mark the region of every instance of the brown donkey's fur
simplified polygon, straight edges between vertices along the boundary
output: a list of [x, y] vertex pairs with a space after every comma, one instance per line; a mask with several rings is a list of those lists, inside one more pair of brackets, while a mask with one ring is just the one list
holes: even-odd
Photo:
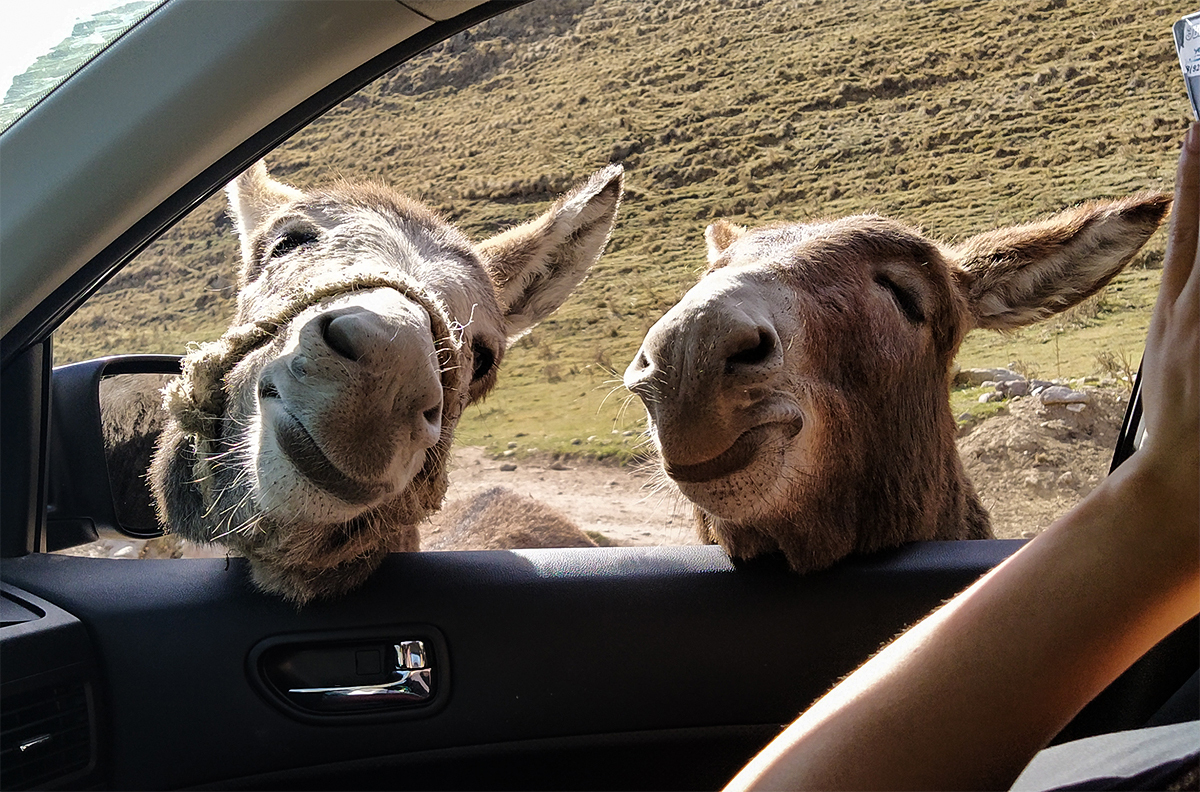
[[183, 375], [166, 388], [167, 424], [160, 438], [150, 474], [160, 519], [168, 529], [192, 541], [224, 543], [249, 559], [256, 585], [297, 602], [343, 593], [364, 581], [390, 550], [417, 550], [419, 523], [440, 506], [447, 484], [446, 461], [455, 426], [465, 406], [489, 392], [507, 345], [559, 306], [601, 254], [612, 229], [621, 195], [622, 168], [610, 165], [552, 205], [542, 216], [477, 245], [422, 205], [378, 184], [340, 184], [307, 193], [272, 180], [260, 162], [227, 188], [240, 239], [243, 260], [235, 325], [217, 342], [200, 345], [185, 358]]
[[916, 540], [990, 537], [989, 519], [963, 469], [955, 447], [957, 428], [949, 407], [949, 370], [965, 333], [975, 328], [1015, 329], [1071, 307], [1109, 283], [1152, 234], [1169, 208], [1169, 195], [1150, 194], [1080, 206], [1044, 221], [982, 234], [956, 246], [940, 244], [892, 220], [868, 214], [815, 224], [782, 224], [751, 231], [721, 221], [706, 230], [710, 269], [687, 295], [651, 329], [625, 376], [626, 385], [643, 399], [664, 472], [694, 504], [703, 539], [719, 543], [735, 558], [781, 550], [796, 571], [820, 569], [853, 552], [867, 552]]
[[548, 547], [595, 547], [596, 543], [567, 516], [545, 504], [530, 497], [519, 495], [503, 487], [492, 487], [474, 496], [451, 502], [433, 517], [428, 527], [422, 527], [422, 547], [426, 550], [485, 550]]

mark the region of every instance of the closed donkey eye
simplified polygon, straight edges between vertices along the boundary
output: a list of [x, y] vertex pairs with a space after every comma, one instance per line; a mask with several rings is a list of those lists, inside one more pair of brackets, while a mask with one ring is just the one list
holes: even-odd
[[268, 258], [278, 258], [300, 248], [310, 245], [318, 241], [318, 235], [314, 230], [306, 228], [294, 228], [285, 232], [278, 237], [269, 250]]
[[926, 317], [919, 300], [912, 292], [898, 284], [885, 274], [877, 274], [874, 281], [888, 291], [899, 308], [909, 321], [915, 324], [926, 322]]

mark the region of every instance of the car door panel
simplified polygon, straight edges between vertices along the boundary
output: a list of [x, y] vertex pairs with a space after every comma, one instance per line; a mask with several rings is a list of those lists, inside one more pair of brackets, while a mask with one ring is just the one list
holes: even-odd
[[[79, 620], [90, 637], [91, 664], [103, 766], [113, 788], [166, 788], [201, 785], [236, 788], [376, 788], [405, 784], [426, 788], [715, 788], [787, 722], [885, 641], [1016, 550], [1020, 541], [929, 542], [843, 563], [825, 572], [797, 577], [777, 557], [734, 565], [715, 547], [622, 548], [401, 554], [391, 556], [362, 589], [342, 599], [298, 608], [254, 591], [243, 559], [128, 561], [36, 554], [4, 561], [3, 580], [54, 602]], [[264, 643], [350, 644], [415, 638], [429, 642], [437, 696], [429, 703], [390, 715], [299, 717], [265, 691], [257, 661]], [[1194, 619], [1135, 666], [1067, 728], [1072, 737], [1141, 723], [1193, 672], [1200, 643]], [[0, 632], [6, 670], [22, 648]]]
[[[3, 576], [22, 588], [54, 597], [86, 625], [97, 650], [111, 721], [113, 782], [118, 787], [167, 787], [234, 778], [328, 762], [519, 742], [649, 732], [783, 724], [892, 635], [1013, 551], [1020, 542], [954, 544], [934, 543], [849, 563], [825, 573], [796, 577], [773, 561], [736, 567], [715, 547], [447, 553], [393, 555], [363, 589], [341, 600], [298, 608], [252, 591], [243, 560], [206, 559], [138, 562], [41, 555], [6, 561]], [[323, 724], [296, 719], [261, 693], [248, 660], [259, 641], [276, 635], [411, 635], [424, 624], [444, 635], [446, 650], [433, 669], [445, 703], [426, 714], [419, 709], [365, 723], [330, 715]]]
[[[791, 575], [777, 558], [735, 566], [715, 547], [631, 548], [394, 554], [362, 589], [342, 599], [299, 608], [253, 591], [242, 559], [204, 559], [138, 562], [39, 555], [5, 561], [4, 579], [58, 603], [85, 624], [97, 654], [107, 711], [113, 785], [120, 788], [164, 788], [205, 783], [239, 786], [238, 779], [286, 786], [344, 776], [342, 787], [365, 787], [404, 767], [426, 786], [478, 786], [486, 779], [530, 785], [530, 762], [546, 764], [544, 786], [583, 787], [602, 777], [606, 786], [639, 787], [636, 774], [584, 772], [577, 756], [594, 748], [614, 762], [648, 762], [657, 754], [705, 757], [693, 772], [673, 776], [664, 766], [654, 785], [685, 777], [688, 786], [721, 783], [712, 773], [736, 766], [829, 686], [896, 633], [1013, 552], [1020, 541], [918, 544], [806, 576]], [[252, 658], [263, 639], [335, 643], [438, 635], [431, 657], [438, 691], [433, 704], [382, 716], [296, 717], [265, 692]]]

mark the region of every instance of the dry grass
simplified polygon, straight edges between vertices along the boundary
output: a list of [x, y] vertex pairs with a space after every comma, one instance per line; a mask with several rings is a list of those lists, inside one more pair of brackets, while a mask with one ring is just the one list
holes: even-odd
[[[567, 448], [570, 439], [626, 430], [617, 415], [620, 393], [599, 404], [648, 327], [688, 289], [703, 265], [703, 227], [716, 216], [750, 224], [870, 211], [892, 214], [949, 241], [1089, 199], [1169, 186], [1187, 107], [1168, 30], [1180, 8], [1151, 0], [1004, 0], [966, 5], [957, 0], [890, 0], [864, 8], [848, 0], [685, 2], [629, 0], [534, 3], [460, 36], [392, 73], [333, 110], [270, 157], [275, 173], [301, 186], [336, 177], [383, 179], [435, 205], [479, 239], [541, 211], [554, 194], [612, 159], [626, 163], [628, 192], [609, 251], [577, 295], [510, 355], [496, 396], [463, 423], [463, 439], [500, 446], [517, 432], [538, 436], [538, 446]], [[185, 340], [214, 338], [230, 315], [236, 247], [219, 196], [203, 205], [127, 267], [59, 333], [56, 352], [63, 361], [118, 351], [181, 352]], [[964, 366], [1003, 365], [1018, 359], [1049, 377], [1098, 373], [1100, 353], [1138, 357], [1165, 242], [1159, 234], [1130, 273], [1113, 283], [1092, 316], [1010, 336], [970, 337], [960, 358]], [[587, 406], [546, 402], [561, 395]]]

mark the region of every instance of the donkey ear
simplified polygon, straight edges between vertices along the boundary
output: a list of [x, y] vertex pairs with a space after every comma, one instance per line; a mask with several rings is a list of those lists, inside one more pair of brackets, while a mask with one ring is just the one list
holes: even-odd
[[588, 181], [560, 198], [540, 217], [482, 242], [478, 247], [486, 269], [494, 284], [505, 320], [505, 332], [510, 340], [515, 339], [560, 306], [602, 253], [611, 233], [622, 194], [623, 167], [614, 164], [594, 173]]
[[302, 192], [273, 179], [268, 175], [265, 162], [260, 160], [225, 187], [231, 214], [235, 222], [241, 245], [243, 264], [249, 267], [254, 256], [252, 237], [263, 221], [280, 206], [303, 197]]
[[1091, 202], [1058, 214], [1046, 220], [980, 234], [945, 252], [958, 269], [954, 272], [960, 292], [965, 297], [976, 328], [1007, 330], [1032, 324], [1071, 307], [1103, 288], [1127, 263], [1157, 229], [1172, 201], [1167, 193], [1145, 193], [1120, 200]]
[[726, 249], [746, 232], [747, 228], [732, 223], [724, 219], [720, 219], [707, 227], [705, 231], [705, 237], [707, 249], [707, 258], [710, 265], [714, 264]]

